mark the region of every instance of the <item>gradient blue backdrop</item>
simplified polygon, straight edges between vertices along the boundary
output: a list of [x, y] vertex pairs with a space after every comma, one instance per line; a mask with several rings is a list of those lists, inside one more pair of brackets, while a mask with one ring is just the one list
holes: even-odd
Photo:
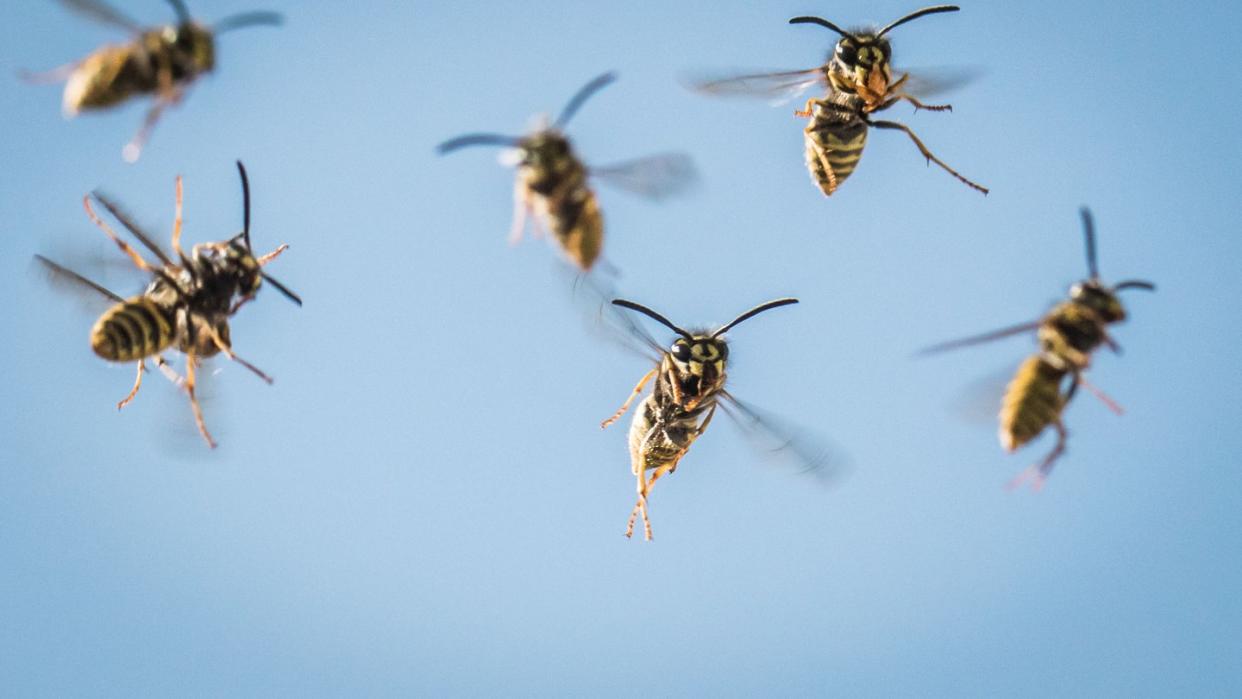
[[[829, 201], [809, 185], [791, 105], [712, 100], [685, 91], [677, 77], [706, 69], [790, 69], [817, 65], [834, 39], [825, 29], [786, 26], [788, 16], [819, 13], [845, 25], [887, 21], [916, 7], [910, 0], [838, 3], [652, 2], [605, 3], [270, 2], [289, 22], [221, 37], [218, 70], [168, 115], [136, 167], [118, 157], [146, 105], [64, 122], [58, 89], [0, 79], [0, 295], [6, 305], [0, 372], [0, 689], [7, 696], [511, 694], [679, 695], [1222, 695], [1239, 692], [1239, 488], [1239, 175], [1237, 3], [986, 2], [904, 26], [893, 35], [901, 66], [978, 66], [984, 76], [952, 95], [952, 115], [893, 110], [948, 162], [993, 188], [987, 199], [926, 166], [900, 133], [874, 133], [857, 174]], [[832, 489], [758, 461], [734, 426], [720, 420], [653, 497], [654, 544], [620, 536], [634, 497], [623, 429], [597, 429], [648, 366], [587, 334], [547, 245], [505, 246], [512, 176], [484, 149], [437, 159], [432, 146], [465, 130], [522, 131], [533, 113], [558, 109], [579, 84], [609, 68], [622, 78], [582, 110], [570, 129], [582, 155], [597, 164], [675, 148], [694, 153], [705, 179], [693, 197], [657, 206], [607, 189], [608, 250], [626, 293], [688, 324], [721, 322], [762, 299], [794, 294], [804, 301], [736, 330], [731, 385], [739, 396], [812, 426], [852, 461], [851, 475]], [[171, 225], [174, 175], [185, 175], [187, 238], [219, 240], [240, 228], [236, 157], [251, 170], [256, 247], [292, 246], [270, 270], [307, 299], [299, 310], [268, 289], [232, 325], [236, 350], [277, 377], [273, 387], [219, 360], [205, 388], [207, 417], [222, 445], [212, 453], [197, 439], [185, 399], [154, 373], [132, 407], [116, 413], [133, 371], [96, 360], [86, 341], [94, 310], [52, 290], [30, 259], [39, 252], [88, 270], [125, 294], [143, 286], [81, 212], [80, 196], [101, 185], [163, 237]], [[1128, 293], [1131, 321], [1115, 331], [1125, 355], [1101, 354], [1091, 376], [1129, 409], [1120, 419], [1084, 394], [1068, 411], [1071, 446], [1043, 494], [1005, 493], [1003, 483], [1050, 447], [1048, 439], [1011, 458], [999, 450], [991, 423], [963, 419], [959, 407], [1032, 348], [1025, 338], [925, 361], [909, 359], [917, 346], [1036, 317], [1085, 271], [1076, 207], [1086, 202], [1096, 211], [1104, 277], [1155, 279], [1158, 294]], [[34, 0], [0, 9], [0, 75], [55, 66], [120, 36]], [[255, 0], [194, 0], [192, 10], [208, 20], [255, 7]], [[155, 23], [171, 16], [159, 0], [115, 0], [130, 14]]]

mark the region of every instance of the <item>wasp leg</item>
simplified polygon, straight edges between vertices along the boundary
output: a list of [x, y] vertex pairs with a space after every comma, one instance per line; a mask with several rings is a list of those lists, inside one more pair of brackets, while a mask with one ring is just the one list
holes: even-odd
[[196, 359], [192, 349], [186, 353], [186, 378], [184, 384], [189, 396], [197, 428], [209, 446], [214, 449], [217, 445], [207, 430], [201, 409], [195, 391], [196, 382], [195, 375], [195, 365]]
[[117, 407], [119, 412], [134, 399], [140, 388], [142, 382], [143, 374], [146, 370], [144, 360], [140, 359], [137, 365], [137, 374], [135, 382], [131, 390], [124, 399], [118, 402]]
[[257, 261], [260, 266], [264, 266], [276, 258], [289, 248], [288, 244], [283, 244], [271, 252], [260, 257]]
[[1124, 408], [1103, 391], [1086, 380], [1082, 375], [1076, 376], [1076, 383], [1080, 383], [1107, 407], [1111, 411], [1119, 416], [1124, 415]]
[[239, 363], [254, 373], [260, 378], [270, 385], [275, 381], [252, 364], [235, 354], [228, 343], [222, 338], [215, 327], [208, 326], [207, 330], [211, 339], [218, 349], [224, 353], [231, 360]]
[[933, 162], [960, 181], [986, 195], [990, 190], [966, 178], [932, 154], [908, 126], [897, 122], [887, 121], [872, 121], [868, 119], [866, 123], [871, 126], [882, 129], [892, 129], [904, 131], [915, 144], [921, 153], [929, 162]]
[[605, 429], [620, 418], [626, 412], [633, 401], [642, 391], [646, 383], [657, 373], [659, 368], [658, 367], [651, 370], [643, 376], [635, 387], [631, 394], [617, 411], [609, 418], [601, 422], [601, 429]]
[[174, 86], [170, 70], [160, 70], [158, 77], [159, 88], [153, 105], [148, 111], [140, 128], [133, 138], [123, 149], [122, 157], [126, 162], [133, 163], [139, 159], [142, 150], [163, 113], [166, 108], [179, 103], [183, 94], [182, 90]]
[[517, 245], [522, 239], [531, 210], [530, 194], [520, 178], [515, 182], [513, 218], [508, 238], [509, 245]]
[[160, 271], [152, 267], [136, 250], [118, 236], [95, 212], [90, 203], [90, 197], [86, 195], [83, 199], [84, 207], [90, 218], [131, 260], [141, 270], [156, 273]]
[[1042, 489], [1056, 462], [1065, 453], [1067, 440], [1067, 431], [1059, 418], [1053, 425], [1057, 432], [1057, 443], [1047, 456], [1039, 462], [1026, 469], [1007, 484], [1007, 489], [1013, 490], [1030, 481], [1032, 490], [1038, 492]]
[[[828, 150], [819, 147], [817, 144], [812, 144], [810, 150], [814, 155], [827, 178], [827, 182], [828, 190], [825, 196], [829, 196], [835, 192], [839, 185], [838, 179], [828, 158]], [[809, 133], [806, 138], [811, 139]]]
[[161, 356], [157, 354], [156, 361], [157, 365], [166, 378], [175, 385], [181, 388], [185, 386], [185, 380], [172, 368], [170, 363]]
[[180, 245], [183, 217], [183, 185], [182, 178], [179, 174], [175, 180], [175, 211], [173, 228], [171, 240], [174, 253], [185, 263], [186, 257]]
[[795, 110], [794, 116], [798, 118], [810, 118], [813, 114], [812, 105], [818, 101], [815, 97], [807, 100], [802, 110]]
[[893, 102], [900, 100], [905, 100], [912, 104], [917, 110], [921, 109], [929, 111], [940, 112], [947, 111], [951, 112], [953, 108], [951, 104], [935, 105], [929, 105], [922, 102], [913, 96], [905, 93], [899, 93], [894, 96]]

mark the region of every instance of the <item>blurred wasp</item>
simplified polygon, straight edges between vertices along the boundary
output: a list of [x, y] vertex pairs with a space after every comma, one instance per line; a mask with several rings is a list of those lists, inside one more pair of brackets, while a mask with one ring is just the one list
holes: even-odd
[[[172, 259], [109, 198], [97, 192], [82, 199], [87, 215], [139, 268], [153, 276], [144, 293], [125, 299], [99, 284], [40, 255], [34, 257], [61, 279], [91, 289], [114, 302], [91, 329], [91, 348], [100, 358], [114, 362], [137, 362], [137, 377], [131, 390], [117, 405], [123, 409], [136, 395], [142, 382], [146, 358], [152, 357], [165, 374], [188, 392], [197, 427], [210, 447], [217, 445], [207, 430], [195, 392], [195, 372], [197, 361], [221, 353], [246, 367], [270, 385], [273, 379], [232, 351], [228, 319], [255, 296], [264, 280], [300, 306], [303, 301], [296, 295], [261, 269], [288, 248], [283, 244], [271, 253], [255, 258], [250, 244], [250, 192], [244, 165], [237, 163], [243, 190], [244, 224], [242, 232], [225, 241], [196, 244], [187, 258], [180, 244], [182, 221], [182, 178], [176, 179], [176, 205], [171, 242], [178, 261]], [[159, 260], [159, 265], [152, 264], [114, 232], [94, 211], [91, 198], [98, 202]], [[184, 379], [175, 373], [161, 354], [175, 348], [186, 356], [186, 373]]]
[[676, 153], [661, 154], [604, 167], [587, 167], [574, 152], [562, 129], [591, 96], [617, 79], [610, 71], [591, 80], [576, 93], [553, 122], [541, 117], [535, 129], [528, 136], [518, 137], [486, 133], [471, 133], [445, 141], [436, 148], [443, 155], [465, 147], [480, 145], [509, 147], [513, 149], [501, 162], [517, 166], [514, 215], [509, 238], [511, 245], [521, 240], [530, 213], [537, 215], [535, 234], [540, 234], [540, 224], [546, 225], [567, 257], [583, 272], [590, 271], [602, 251], [604, 228], [602, 213], [588, 181], [589, 176], [656, 201], [680, 193], [693, 183], [697, 175], [689, 156]]
[[688, 332], [650, 308], [628, 300], [614, 299], [611, 304], [639, 312], [666, 326], [679, 336], [668, 349], [664, 349], [641, 328], [628, 319], [624, 320], [630, 333], [658, 357], [658, 364], [643, 376], [622, 406], [600, 426], [604, 429], [619, 419], [654, 376], [655, 382], [652, 391], [639, 405], [632, 420], [628, 438], [633, 474], [636, 478], [638, 498], [629, 518], [625, 534], [631, 538], [637, 518], [641, 513], [646, 540], [652, 539], [647, 502], [652, 487], [657, 480], [674, 471], [695, 440], [704, 433], [719, 406], [746, 429], [761, 428], [777, 440], [781, 448], [794, 447], [798, 459], [810, 470], [823, 466], [825, 454], [800, 448], [797, 441], [776, 426], [773, 419], [761, 416], [760, 412], [738, 401], [725, 388], [729, 347], [723, 335], [738, 324], [756, 315], [775, 308], [798, 303], [797, 299], [781, 298], [756, 306], [714, 331]]
[[[1050, 425], [1057, 431], [1057, 442], [1049, 454], [1011, 481], [1010, 488], [1030, 480], [1034, 489], [1041, 488], [1057, 460], [1066, 450], [1067, 433], [1061, 415], [1081, 384], [1119, 415], [1121, 407], [1085, 380], [1092, 354], [1102, 343], [1119, 354], [1120, 347], [1109, 334], [1107, 326], [1125, 320], [1126, 312], [1115, 292], [1132, 288], [1154, 291], [1154, 283], [1129, 279], [1109, 288], [1100, 280], [1097, 266], [1094, 227], [1090, 211], [1085, 207], [1080, 210], [1083, 223], [1089, 278], [1073, 285], [1069, 291], [1069, 299], [1056, 305], [1042, 319], [929, 347], [919, 353], [923, 355], [984, 343], [1011, 336], [1036, 331], [1040, 349], [1021, 364], [1005, 391], [999, 416], [999, 436], [1002, 447], [1010, 453], [1031, 441]], [[1061, 390], [1067, 376], [1069, 380], [1068, 388]]]
[[239, 28], [258, 25], [278, 25], [283, 21], [279, 14], [263, 11], [242, 13], [230, 16], [210, 26], [193, 20], [183, 0], [167, 0], [177, 15], [177, 24], [146, 28], [100, 0], [59, 0], [68, 8], [97, 21], [127, 30], [133, 37], [129, 43], [106, 45], [77, 62], [43, 73], [26, 76], [35, 82], [66, 82], [63, 99], [63, 112], [68, 119], [82, 111], [108, 108], [139, 95], [154, 95], [155, 100], [137, 134], [123, 149], [123, 157], [131, 163], [137, 160], [145, 143], [165, 108], [180, 101], [186, 89], [202, 75], [213, 70], [215, 63], [214, 35]]
[[959, 11], [957, 6], [945, 5], [924, 8], [903, 17], [878, 30], [866, 29], [847, 31], [822, 18], [803, 16], [790, 19], [789, 24], [814, 24], [825, 27], [842, 36], [825, 65], [812, 69], [727, 77], [697, 82], [693, 86], [697, 91], [720, 96], [794, 97], [816, 84], [827, 91], [823, 98], [810, 98], [796, 116], [811, 119], [804, 131], [807, 163], [814, 182], [829, 197], [854, 171], [860, 159], [870, 128], [899, 130], [906, 133], [929, 163], [933, 162], [965, 184], [985, 194], [989, 190], [964, 177], [932, 154], [908, 126], [898, 122], [873, 119], [871, 115], [904, 100], [921, 109], [932, 111], [951, 111], [951, 105], [927, 105], [907, 91], [912, 79], [906, 72], [894, 81], [890, 62], [892, 54], [891, 46], [885, 34], [903, 24], [926, 15]]

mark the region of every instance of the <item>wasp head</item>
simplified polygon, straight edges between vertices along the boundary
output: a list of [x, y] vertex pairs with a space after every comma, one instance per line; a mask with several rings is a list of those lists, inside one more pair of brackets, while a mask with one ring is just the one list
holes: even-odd
[[192, 252], [192, 262], [199, 282], [213, 297], [217, 297], [231, 305], [233, 298], [249, 299], [256, 294], [262, 283], [261, 266], [240, 235], [226, 242], [203, 243], [195, 246]]
[[177, 25], [165, 27], [162, 31], [162, 41], [166, 44], [173, 59], [174, 79], [192, 78], [197, 75], [209, 72], [214, 69], [215, 56], [213, 32], [207, 27], [195, 22], [184, 22]]
[[1113, 323], [1125, 320], [1126, 312], [1114, 290], [1107, 287], [1097, 280], [1093, 279], [1074, 284], [1070, 290], [1070, 298], [1072, 302], [1085, 307], [1091, 310], [1107, 323]]
[[891, 80], [891, 45], [887, 39], [867, 33], [858, 33], [840, 38], [829, 61], [829, 78], [834, 88], [850, 93], [866, 91], [881, 95], [885, 93]]
[[697, 406], [705, 397], [718, 391], [724, 385], [728, 348], [726, 341], [710, 336], [696, 334], [688, 339], [684, 337], [676, 339], [667, 352], [668, 361], [671, 363], [675, 380], [680, 384], [683, 409], [690, 410]]

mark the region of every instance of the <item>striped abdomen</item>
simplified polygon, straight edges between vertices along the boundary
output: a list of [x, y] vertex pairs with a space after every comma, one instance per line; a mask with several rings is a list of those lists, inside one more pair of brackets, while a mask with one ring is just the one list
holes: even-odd
[[[715, 405], [715, 397], [706, 399], [692, 411], [684, 412], [675, 408], [661, 409], [654, 393], [646, 397], [635, 414], [628, 437], [632, 463], [632, 473], [636, 475], [642, 470], [651, 470], [670, 464], [675, 465], [698, 437], [700, 417]], [[660, 417], [663, 411], [664, 419]]]
[[1067, 372], [1051, 363], [1043, 354], [1036, 354], [1024, 361], [1015, 374], [1007, 389], [1002, 402], [999, 435], [1002, 446], [1008, 451], [1013, 451], [1035, 438], [1049, 425], [1059, 421], [1064, 404], [1064, 398], [1061, 391], [1061, 384]]
[[866, 142], [868, 127], [855, 113], [843, 105], [827, 101], [814, 101], [812, 121], [805, 129], [806, 161], [814, 182], [826, 196], [831, 195], [854, 171], [860, 159]]
[[579, 268], [586, 272], [591, 268], [602, 250], [603, 234], [603, 218], [594, 194], [584, 183], [561, 196], [547, 199], [547, 219], [549, 228], [564, 251]]
[[115, 305], [100, 317], [91, 332], [91, 346], [96, 354], [105, 360], [122, 362], [135, 361], [162, 351], [174, 344], [175, 308], [158, 304], [148, 296], [137, 296]]
[[83, 110], [107, 108], [136, 95], [153, 92], [157, 87], [152, 55], [145, 53], [142, 48], [129, 45], [109, 45], [101, 48], [85, 58], [69, 77], [64, 91], [62, 108], [65, 116], [72, 116]]

